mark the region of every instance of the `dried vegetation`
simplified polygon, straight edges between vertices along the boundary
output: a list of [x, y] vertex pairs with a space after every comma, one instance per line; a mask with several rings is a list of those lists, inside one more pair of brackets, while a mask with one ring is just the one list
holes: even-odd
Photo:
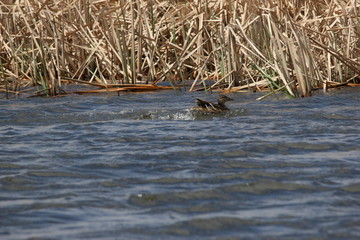
[[329, 87], [340, 84], [358, 83], [360, 72], [360, 0], [191, 0], [130, 0], [1, 0], [0, 5], [0, 86], [2, 91], [18, 93], [30, 86], [37, 86], [39, 93], [50, 95], [63, 94], [63, 84], [85, 82], [108, 89], [112, 86], [122, 89], [136, 88], [136, 84], [147, 83], [153, 88], [160, 82], [169, 82], [173, 88], [181, 87], [191, 91], [197, 90], [220, 89], [224, 91], [262, 90], [269, 89], [273, 92], [282, 91], [293, 97], [310, 96], [313, 90], [321, 88], [325, 90]]

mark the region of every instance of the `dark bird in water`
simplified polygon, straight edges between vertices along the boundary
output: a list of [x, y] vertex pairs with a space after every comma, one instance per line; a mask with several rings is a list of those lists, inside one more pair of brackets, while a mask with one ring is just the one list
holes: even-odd
[[198, 106], [199, 107], [194, 107], [193, 109], [205, 112], [212, 113], [220, 113], [229, 110], [225, 104], [228, 101], [232, 101], [233, 99], [224, 95], [219, 95], [218, 100], [218, 104], [214, 103], [204, 100], [197, 98], [196, 103]]

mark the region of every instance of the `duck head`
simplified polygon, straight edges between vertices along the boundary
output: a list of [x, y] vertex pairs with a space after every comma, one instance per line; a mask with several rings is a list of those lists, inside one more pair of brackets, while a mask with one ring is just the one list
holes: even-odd
[[218, 100], [218, 102], [219, 104], [223, 104], [228, 101], [233, 101], [233, 99], [225, 95], [219, 95]]

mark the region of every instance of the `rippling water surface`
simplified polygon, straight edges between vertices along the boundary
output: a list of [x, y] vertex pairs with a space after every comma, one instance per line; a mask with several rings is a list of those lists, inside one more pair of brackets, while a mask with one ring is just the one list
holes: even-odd
[[70, 96], [62, 98], [38, 98], [0, 101], [0, 239], [234, 239], [360, 239], [360, 97], [358, 89], [345, 89], [304, 99], [267, 99], [255, 103], [258, 94], [235, 94], [229, 95], [236, 100], [228, 104], [232, 111], [221, 115], [210, 115], [195, 113], [190, 110], [196, 97], [215, 100], [216, 94], [162, 92], [143, 94], [80, 96]]

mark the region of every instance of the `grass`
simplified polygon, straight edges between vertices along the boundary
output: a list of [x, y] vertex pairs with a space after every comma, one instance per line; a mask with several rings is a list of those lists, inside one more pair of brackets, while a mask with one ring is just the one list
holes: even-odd
[[111, 84], [130, 84], [167, 82], [175, 88], [180, 82], [191, 81], [188, 91], [209, 90], [242, 91], [246, 89], [282, 91], [291, 97], [309, 97], [316, 88], [326, 90], [333, 85], [359, 81], [360, 71], [360, 3], [356, 0], [270, 0], [266, 1], [254, 0], [217, 1], [149, 0], [116, 1], [94, 0], [54, 0], [24, 1], [2, 0], [0, 6], [0, 89], [8, 93], [19, 92], [22, 87], [37, 86], [42, 93], [49, 96], [63, 94], [62, 86], [71, 79], [106, 85]]

